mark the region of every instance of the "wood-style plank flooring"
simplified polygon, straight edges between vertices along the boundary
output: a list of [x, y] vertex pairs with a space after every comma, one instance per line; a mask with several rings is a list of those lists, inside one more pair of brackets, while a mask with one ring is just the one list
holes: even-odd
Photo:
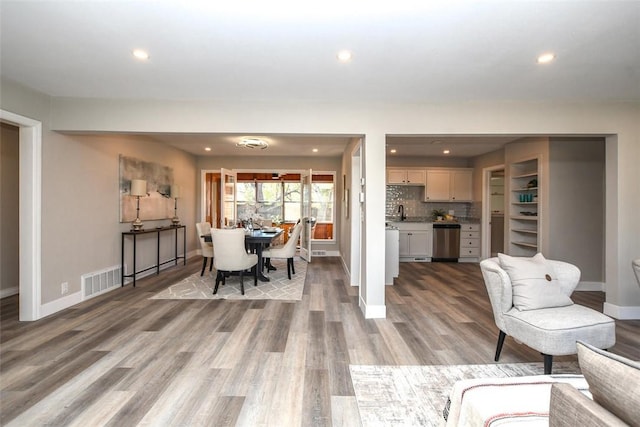
[[[497, 333], [478, 264], [403, 263], [395, 286], [386, 287], [387, 319], [365, 320], [358, 306], [358, 289], [349, 286], [340, 261], [335, 258], [317, 258], [309, 265], [302, 301], [152, 300], [147, 298], [201, 268], [199, 256], [178, 267], [138, 281], [136, 288], [126, 286], [35, 322], [18, 322], [17, 296], [1, 299], [0, 352], [0, 424], [5, 425], [97, 426], [176, 425], [308, 426], [359, 425], [360, 421], [349, 373], [349, 364], [411, 365], [492, 363]], [[640, 321], [617, 321], [617, 344], [611, 351], [640, 361]], [[539, 354], [507, 337], [500, 362], [542, 362]], [[581, 292], [574, 294], [574, 301], [602, 311], [603, 293]], [[556, 360], [576, 360], [573, 355]]]

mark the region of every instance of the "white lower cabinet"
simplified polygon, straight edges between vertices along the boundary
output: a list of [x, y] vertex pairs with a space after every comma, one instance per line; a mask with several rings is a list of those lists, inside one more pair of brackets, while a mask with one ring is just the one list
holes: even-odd
[[480, 255], [480, 224], [461, 224], [460, 241], [460, 249], [459, 262], [478, 262]]
[[431, 223], [395, 222], [391, 224], [399, 229], [399, 255], [401, 263], [409, 261], [416, 262], [423, 262], [431, 260], [432, 252], [432, 247], [433, 231]]

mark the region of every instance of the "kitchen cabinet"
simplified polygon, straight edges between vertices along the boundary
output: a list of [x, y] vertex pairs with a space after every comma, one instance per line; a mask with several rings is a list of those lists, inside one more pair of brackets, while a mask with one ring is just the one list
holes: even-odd
[[426, 169], [426, 183], [425, 196], [424, 200], [428, 202], [467, 202], [472, 201], [473, 196], [472, 173], [472, 169]]
[[387, 185], [412, 185], [425, 186], [425, 169], [396, 169], [388, 168], [387, 171]]
[[431, 223], [401, 222], [394, 222], [391, 224], [399, 229], [399, 256], [401, 262], [413, 261], [414, 262], [423, 262], [431, 260], [432, 253], [433, 227]]
[[509, 168], [510, 174], [509, 230], [509, 254], [516, 256], [532, 256], [539, 251], [539, 220], [538, 215], [539, 181], [539, 159], [536, 157], [512, 163]]
[[460, 255], [459, 262], [478, 262], [480, 255], [480, 224], [461, 224], [460, 237]]

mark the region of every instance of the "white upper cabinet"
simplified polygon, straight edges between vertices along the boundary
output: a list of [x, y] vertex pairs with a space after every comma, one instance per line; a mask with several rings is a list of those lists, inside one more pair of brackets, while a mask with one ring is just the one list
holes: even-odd
[[473, 192], [472, 177], [472, 170], [462, 169], [426, 169], [426, 180], [425, 201], [430, 202], [438, 201], [457, 202], [467, 202], [472, 201]]
[[389, 168], [387, 171], [387, 184], [392, 185], [412, 185], [425, 186], [425, 169], [393, 169]]

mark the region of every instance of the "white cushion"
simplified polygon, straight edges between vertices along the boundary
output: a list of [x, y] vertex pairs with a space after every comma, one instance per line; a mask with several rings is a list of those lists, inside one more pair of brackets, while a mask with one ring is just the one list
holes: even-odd
[[562, 292], [557, 280], [557, 276], [551, 264], [539, 253], [532, 257], [514, 257], [499, 253], [498, 257], [502, 268], [507, 272], [512, 283], [513, 305], [519, 310], [523, 311], [554, 307], [568, 306], [573, 304], [572, 300]]

